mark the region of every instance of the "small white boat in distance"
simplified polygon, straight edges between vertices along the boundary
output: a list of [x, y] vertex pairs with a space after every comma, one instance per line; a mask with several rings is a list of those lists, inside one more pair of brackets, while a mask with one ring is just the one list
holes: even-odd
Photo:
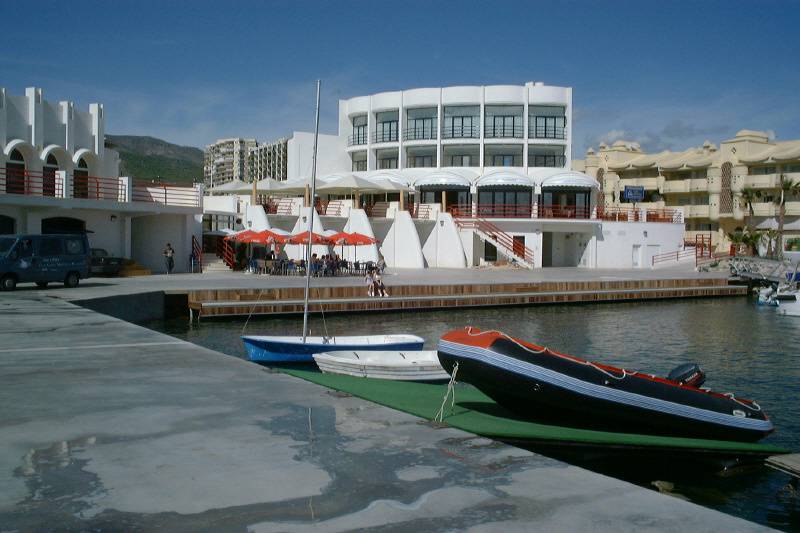
[[450, 377], [440, 364], [436, 350], [426, 351], [338, 351], [318, 353], [313, 356], [315, 361], [322, 372], [368, 378], [413, 381], [448, 381]]

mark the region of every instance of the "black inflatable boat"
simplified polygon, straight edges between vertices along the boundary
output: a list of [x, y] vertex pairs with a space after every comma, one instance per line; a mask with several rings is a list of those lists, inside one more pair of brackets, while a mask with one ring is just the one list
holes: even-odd
[[699, 388], [704, 378], [702, 371], [694, 365], [681, 367], [668, 379], [588, 361], [516, 339], [499, 332], [468, 328], [449, 332], [440, 339], [437, 349], [440, 363], [451, 376], [456, 368], [456, 380], [472, 384], [504, 407], [526, 418], [559, 422], [563, 425], [588, 425], [606, 430], [740, 441], [757, 441], [773, 431], [773, 426], [756, 402]]

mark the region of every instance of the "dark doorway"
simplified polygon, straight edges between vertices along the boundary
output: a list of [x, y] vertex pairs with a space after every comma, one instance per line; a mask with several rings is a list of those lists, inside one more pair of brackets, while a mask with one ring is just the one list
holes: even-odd
[[26, 194], [26, 179], [25, 162], [23, 157], [19, 150], [15, 149], [10, 152], [9, 159], [6, 164], [6, 193], [11, 194]]
[[523, 258], [525, 258], [525, 236], [513, 236], [513, 251], [516, 256]]
[[50, 218], [42, 219], [41, 228], [41, 234], [78, 234], [86, 232], [86, 224], [83, 220], [67, 217], [54, 217]]
[[89, 188], [88, 184], [89, 180], [88, 166], [84, 158], [80, 158], [77, 167], [73, 172], [73, 198], [89, 198]]
[[552, 267], [552, 232], [542, 232], [542, 267]]
[[11, 217], [3, 215], [0, 215], [0, 235], [7, 235], [16, 233], [15, 228], [15, 219]]
[[47, 158], [46, 163], [43, 167], [42, 178], [43, 176], [42, 187], [42, 195], [52, 197], [56, 195], [56, 173], [59, 169], [57, 160], [53, 154], [49, 154]]
[[497, 262], [497, 250], [495, 246], [489, 242], [485, 242], [484, 254], [484, 258], [486, 262]]

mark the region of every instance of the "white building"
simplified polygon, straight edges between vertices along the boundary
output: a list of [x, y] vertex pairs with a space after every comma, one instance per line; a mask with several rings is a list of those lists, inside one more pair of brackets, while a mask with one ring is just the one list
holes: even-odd
[[228, 139], [220, 139], [205, 148], [204, 155], [204, 181], [207, 187], [218, 186], [233, 180], [248, 181], [248, 164], [251, 149], [256, 147], [258, 143], [255, 139], [230, 138]]
[[249, 155], [247, 179], [242, 181], [255, 181], [270, 178], [280, 181], [285, 181], [288, 176], [287, 164], [288, 160], [288, 138], [281, 138], [277, 140], [269, 143], [260, 143], [249, 149]]
[[188, 270], [193, 237], [199, 238], [202, 207], [202, 188], [180, 187], [119, 177], [119, 158], [117, 152], [105, 147], [105, 116], [102, 104], [90, 104], [88, 112], [78, 110], [70, 101], [52, 102], [44, 100], [41, 88], [27, 88], [23, 96], [10, 95], [0, 87], [0, 234], [31, 233], [87, 232], [91, 246], [106, 249], [109, 254], [129, 258], [154, 271], [164, 271], [162, 252], [165, 242], [171, 242], [176, 251], [176, 269]]
[[[384, 193], [366, 195], [363, 212], [353, 198], [329, 195], [319, 209], [322, 229], [357, 228], [381, 240], [380, 253], [395, 267], [451, 266], [468, 267], [504, 258], [530, 268], [554, 266], [611, 267], [651, 267], [653, 257], [664, 252], [674, 252], [683, 246], [683, 222], [681, 210], [638, 210], [629, 206], [604, 209], [597, 179], [571, 169], [572, 89], [529, 82], [524, 85], [472, 86], [416, 89], [362, 96], [339, 101], [338, 135], [319, 135], [317, 173], [321, 185], [350, 173], [377, 183], [394, 184]], [[311, 173], [313, 134], [296, 131], [288, 143], [288, 182], [301, 184]], [[302, 198], [270, 203], [271, 217], [302, 216]], [[244, 209], [243, 223], [252, 223], [272, 223], [266, 216], [251, 217], [254, 205]], [[414, 192], [411, 198], [402, 188]]]

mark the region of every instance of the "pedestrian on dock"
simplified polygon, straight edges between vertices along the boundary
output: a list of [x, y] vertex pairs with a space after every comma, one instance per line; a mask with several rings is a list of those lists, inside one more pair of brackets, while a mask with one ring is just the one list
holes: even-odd
[[165, 248], [163, 251], [163, 255], [165, 259], [167, 274], [171, 274], [174, 268], [174, 256], [175, 252], [170, 243], [167, 243]]
[[382, 280], [381, 272], [377, 269], [374, 276], [374, 283], [375, 287], [374, 292], [375, 296], [384, 297], [388, 297], [389, 295], [385, 285]]

